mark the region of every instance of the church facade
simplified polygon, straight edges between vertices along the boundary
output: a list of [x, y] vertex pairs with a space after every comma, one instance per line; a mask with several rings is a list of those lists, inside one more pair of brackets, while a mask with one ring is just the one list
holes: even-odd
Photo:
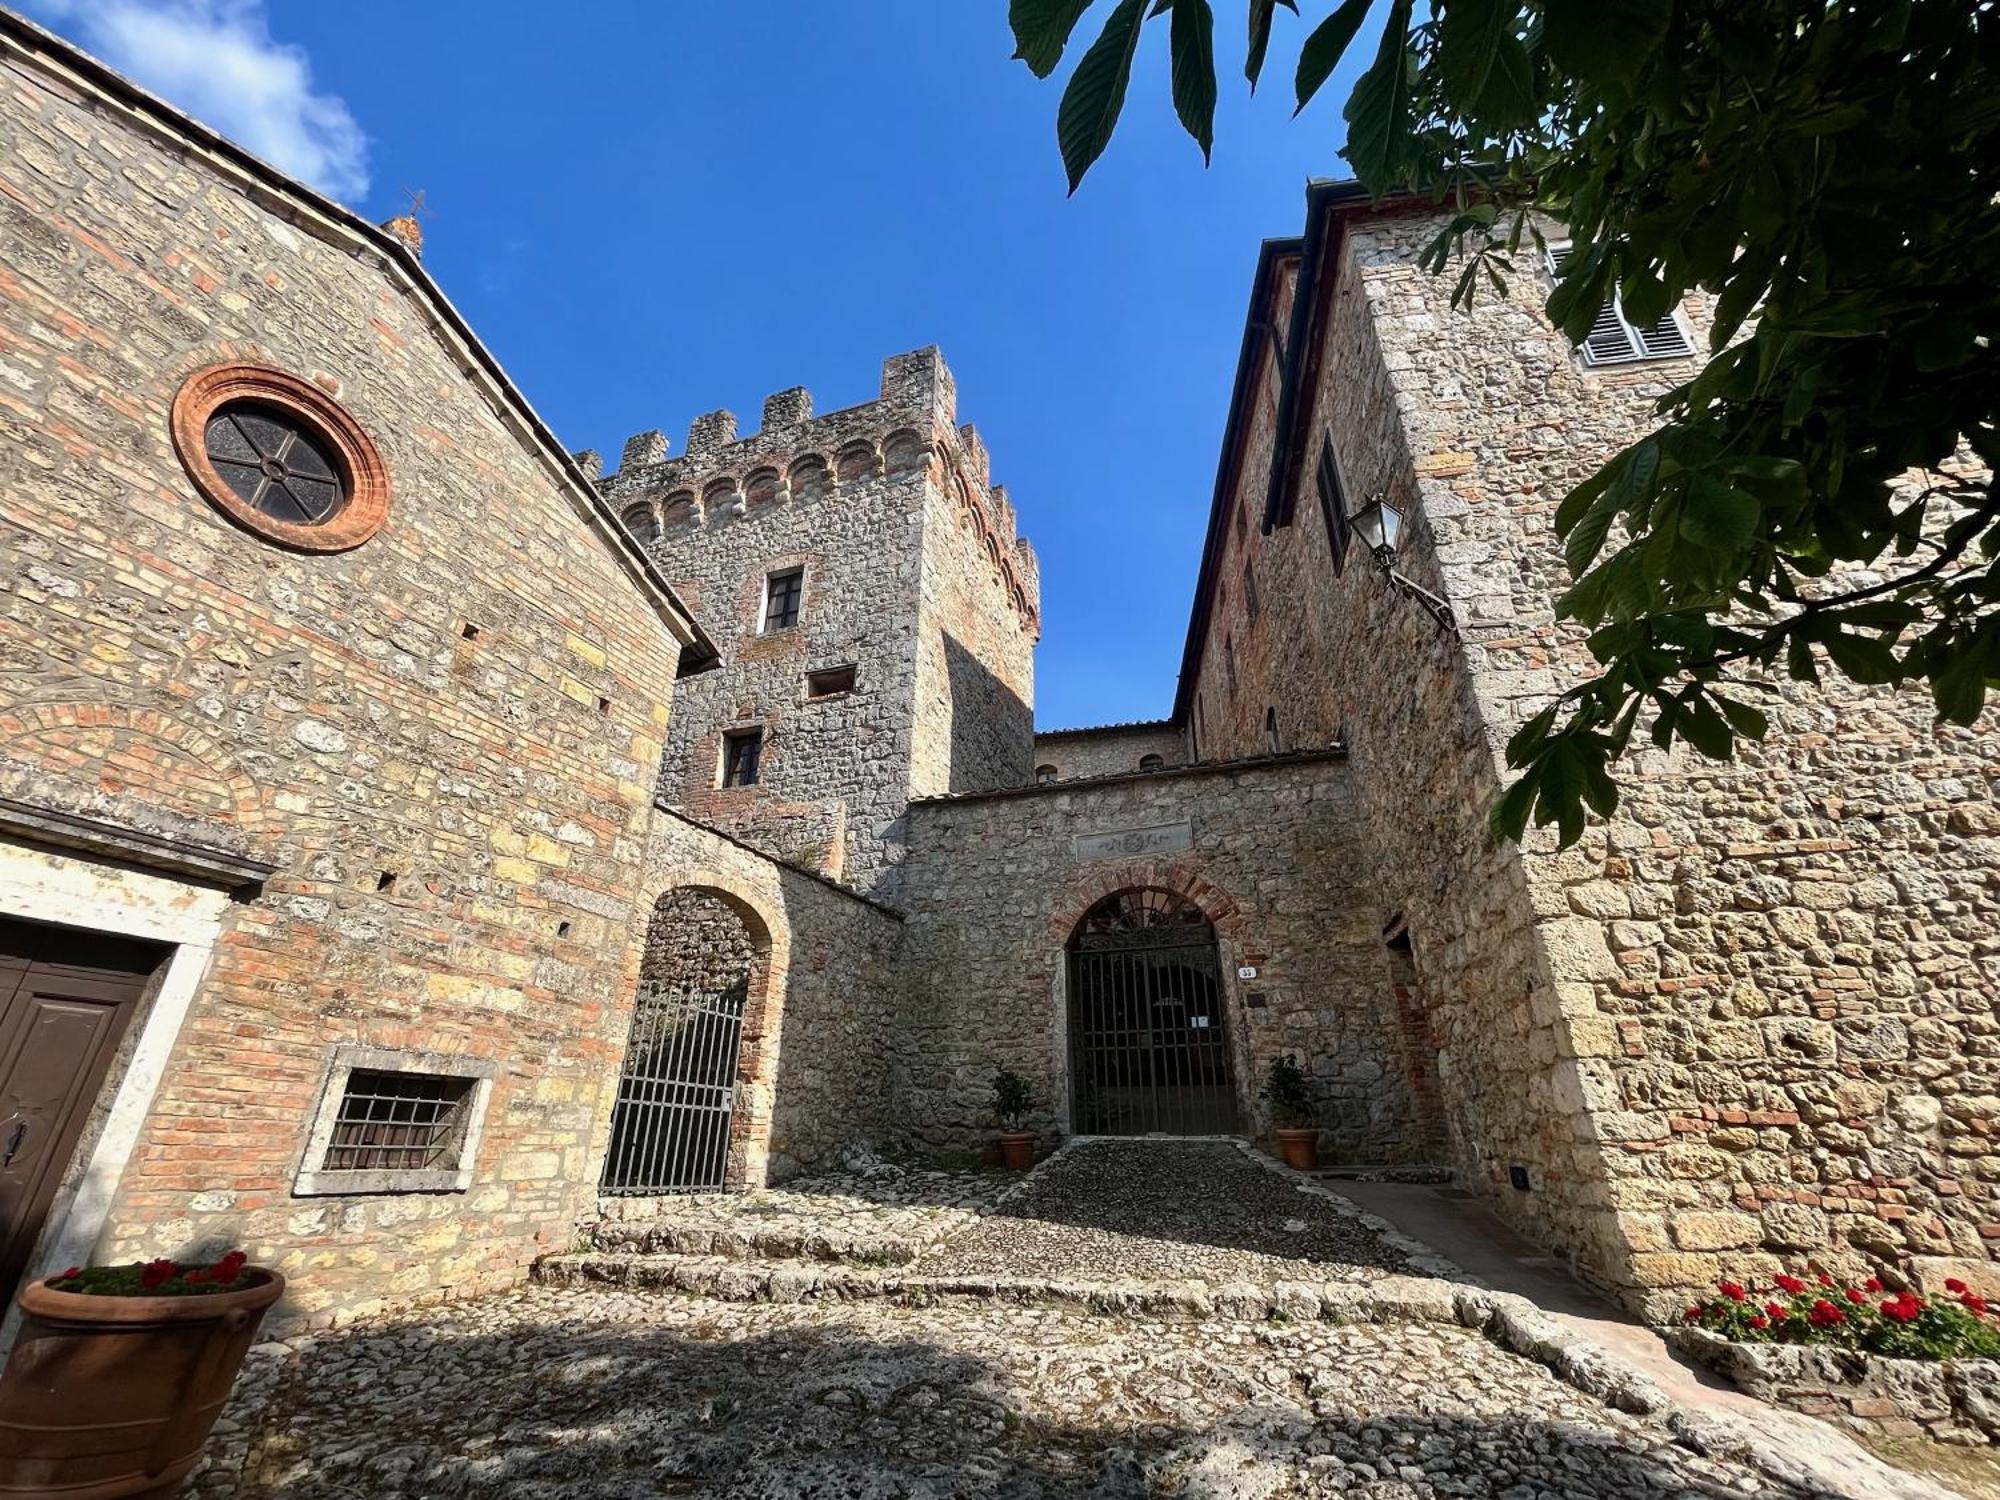
[[[996, 1068], [1027, 1079], [1040, 1134], [1263, 1134], [1262, 1077], [1289, 1054], [1312, 1079], [1324, 1162], [1443, 1169], [1592, 1280], [1657, 1316], [1715, 1277], [1799, 1262], [1988, 1280], [2000, 1177], [2000, 820], [1994, 726], [1940, 727], [1920, 693], [1774, 684], [1773, 735], [1722, 766], [1674, 751], [1624, 766], [1625, 800], [1574, 849], [1495, 843], [1485, 831], [1509, 731], [1590, 665], [1552, 605], [1565, 576], [1549, 520], [1562, 493], [1642, 427], [1705, 338], [1701, 306], [1570, 349], [1542, 315], [1543, 275], [1461, 313], [1417, 263], [1430, 215], [1314, 183], [1303, 233], [1260, 250], [1176, 696], [1158, 722], [1037, 733], [1033, 713], [1040, 566], [1015, 509], [936, 349], [889, 358], [876, 401], [821, 415], [797, 388], [770, 397], [752, 434], [723, 412], [628, 441], [616, 467], [562, 449], [424, 272], [408, 225], [380, 229], [301, 188], [27, 23], [0, 13], [0, 557], [0, 1096], [19, 1130], [3, 1174], [7, 1284], [75, 1262], [242, 1247], [293, 1278], [283, 1317], [302, 1324], [507, 1285], [596, 1216], [640, 1214], [684, 1191], [759, 1185], [833, 1162], [850, 1142], [927, 1156], [984, 1149]], [[1398, 549], [1378, 561], [1351, 520], [1379, 500], [1404, 518]]]

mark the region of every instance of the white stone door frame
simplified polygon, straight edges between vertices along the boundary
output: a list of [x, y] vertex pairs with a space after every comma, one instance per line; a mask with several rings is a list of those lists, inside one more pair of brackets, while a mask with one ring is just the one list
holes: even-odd
[[[194, 996], [209, 964], [231, 897], [216, 887], [87, 857], [69, 855], [0, 839], [0, 915], [170, 945], [170, 954], [123, 1071], [104, 1083], [97, 1100], [109, 1100], [81, 1171], [69, 1171], [53, 1202], [24, 1274], [24, 1280], [88, 1261], [105, 1229], [110, 1208]], [[0, 1328], [0, 1354], [11, 1346], [19, 1321], [18, 1309], [10, 1309]]]

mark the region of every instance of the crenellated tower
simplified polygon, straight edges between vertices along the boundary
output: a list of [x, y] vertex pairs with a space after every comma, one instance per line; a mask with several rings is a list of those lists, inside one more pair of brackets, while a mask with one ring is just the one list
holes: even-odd
[[726, 410], [697, 416], [677, 457], [657, 430], [627, 440], [618, 470], [599, 484], [716, 641], [721, 659], [679, 683], [660, 780], [662, 798], [765, 849], [879, 894], [893, 894], [907, 802], [917, 796], [1019, 785], [1032, 773], [1033, 648], [1039, 633], [1039, 567], [974, 427], [957, 425], [954, 378], [931, 347], [885, 360], [878, 399], [815, 417], [809, 393], [797, 386], [766, 398], [759, 430], [741, 437]]

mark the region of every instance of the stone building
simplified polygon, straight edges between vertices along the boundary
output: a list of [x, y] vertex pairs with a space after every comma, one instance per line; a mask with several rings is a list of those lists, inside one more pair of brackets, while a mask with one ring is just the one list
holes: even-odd
[[[878, 400], [816, 417], [803, 390], [776, 394], [747, 438], [725, 412], [696, 418], [682, 454], [641, 433], [608, 478], [594, 454], [566, 455], [422, 270], [413, 224], [379, 230], [280, 175], [29, 24], [0, 11], [0, 1039], [0, 1095], [22, 1132], [6, 1169], [6, 1281], [82, 1259], [245, 1248], [294, 1278], [281, 1319], [310, 1322], [506, 1284], [594, 1216], [643, 1216], [667, 1194], [781, 1179], [856, 1143], [927, 1154], [984, 1149], [996, 1067], [1029, 1079], [1042, 1133], [1262, 1133], [1261, 1076], [1288, 1053], [1310, 1074], [1332, 1163], [1441, 1166], [1596, 1281], [1655, 1311], [1719, 1272], [1767, 1273], [1779, 1256], [1937, 1276], [1984, 1272], [1999, 1231], [1993, 1047], [1999, 852], [1992, 732], [1941, 729], [1915, 694], [1780, 686], [1780, 730], [1731, 768], [1669, 755], [1633, 763], [1621, 812], [1571, 851], [1494, 844], [1484, 829], [1509, 728], [1588, 666], [1575, 634], [1556, 623], [1555, 500], [1642, 424], [1699, 339], [1701, 307], [1573, 353], [1542, 316], [1536, 276], [1464, 315], [1414, 262], [1433, 225], [1424, 210], [1314, 184], [1304, 234], [1260, 251], [1177, 693], [1161, 721], [1036, 733], [1032, 712], [1039, 567], [935, 349], [888, 359]], [[1350, 535], [1353, 514], [1380, 496], [1407, 521], [1389, 572]]]

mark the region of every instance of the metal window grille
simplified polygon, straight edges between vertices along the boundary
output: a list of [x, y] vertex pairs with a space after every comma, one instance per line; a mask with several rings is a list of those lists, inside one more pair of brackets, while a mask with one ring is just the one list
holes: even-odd
[[325, 1171], [416, 1171], [457, 1169], [464, 1140], [469, 1106], [477, 1079], [408, 1072], [354, 1069], [347, 1078], [321, 1168]]
[[[1692, 352], [1692, 344], [1677, 311], [1671, 310], [1659, 321], [1644, 329], [1628, 321], [1615, 294], [1600, 310], [1581, 347], [1587, 364], [1596, 366], [1684, 356]], [[1560, 278], [1572, 248], [1566, 245], [1549, 248], [1548, 259], [1551, 273]]]
[[1316, 489], [1331, 547], [1333, 564], [1336, 574], [1342, 570], [1349, 537], [1349, 525], [1343, 488], [1333, 447], [1329, 436], [1323, 438], [1316, 474]]
[[764, 629], [768, 631], [790, 628], [798, 623], [802, 595], [803, 569], [793, 569], [770, 575], [767, 581], [767, 590]]
[[751, 786], [759, 781], [762, 732], [754, 730], [725, 736], [724, 751], [723, 784], [728, 787]]

